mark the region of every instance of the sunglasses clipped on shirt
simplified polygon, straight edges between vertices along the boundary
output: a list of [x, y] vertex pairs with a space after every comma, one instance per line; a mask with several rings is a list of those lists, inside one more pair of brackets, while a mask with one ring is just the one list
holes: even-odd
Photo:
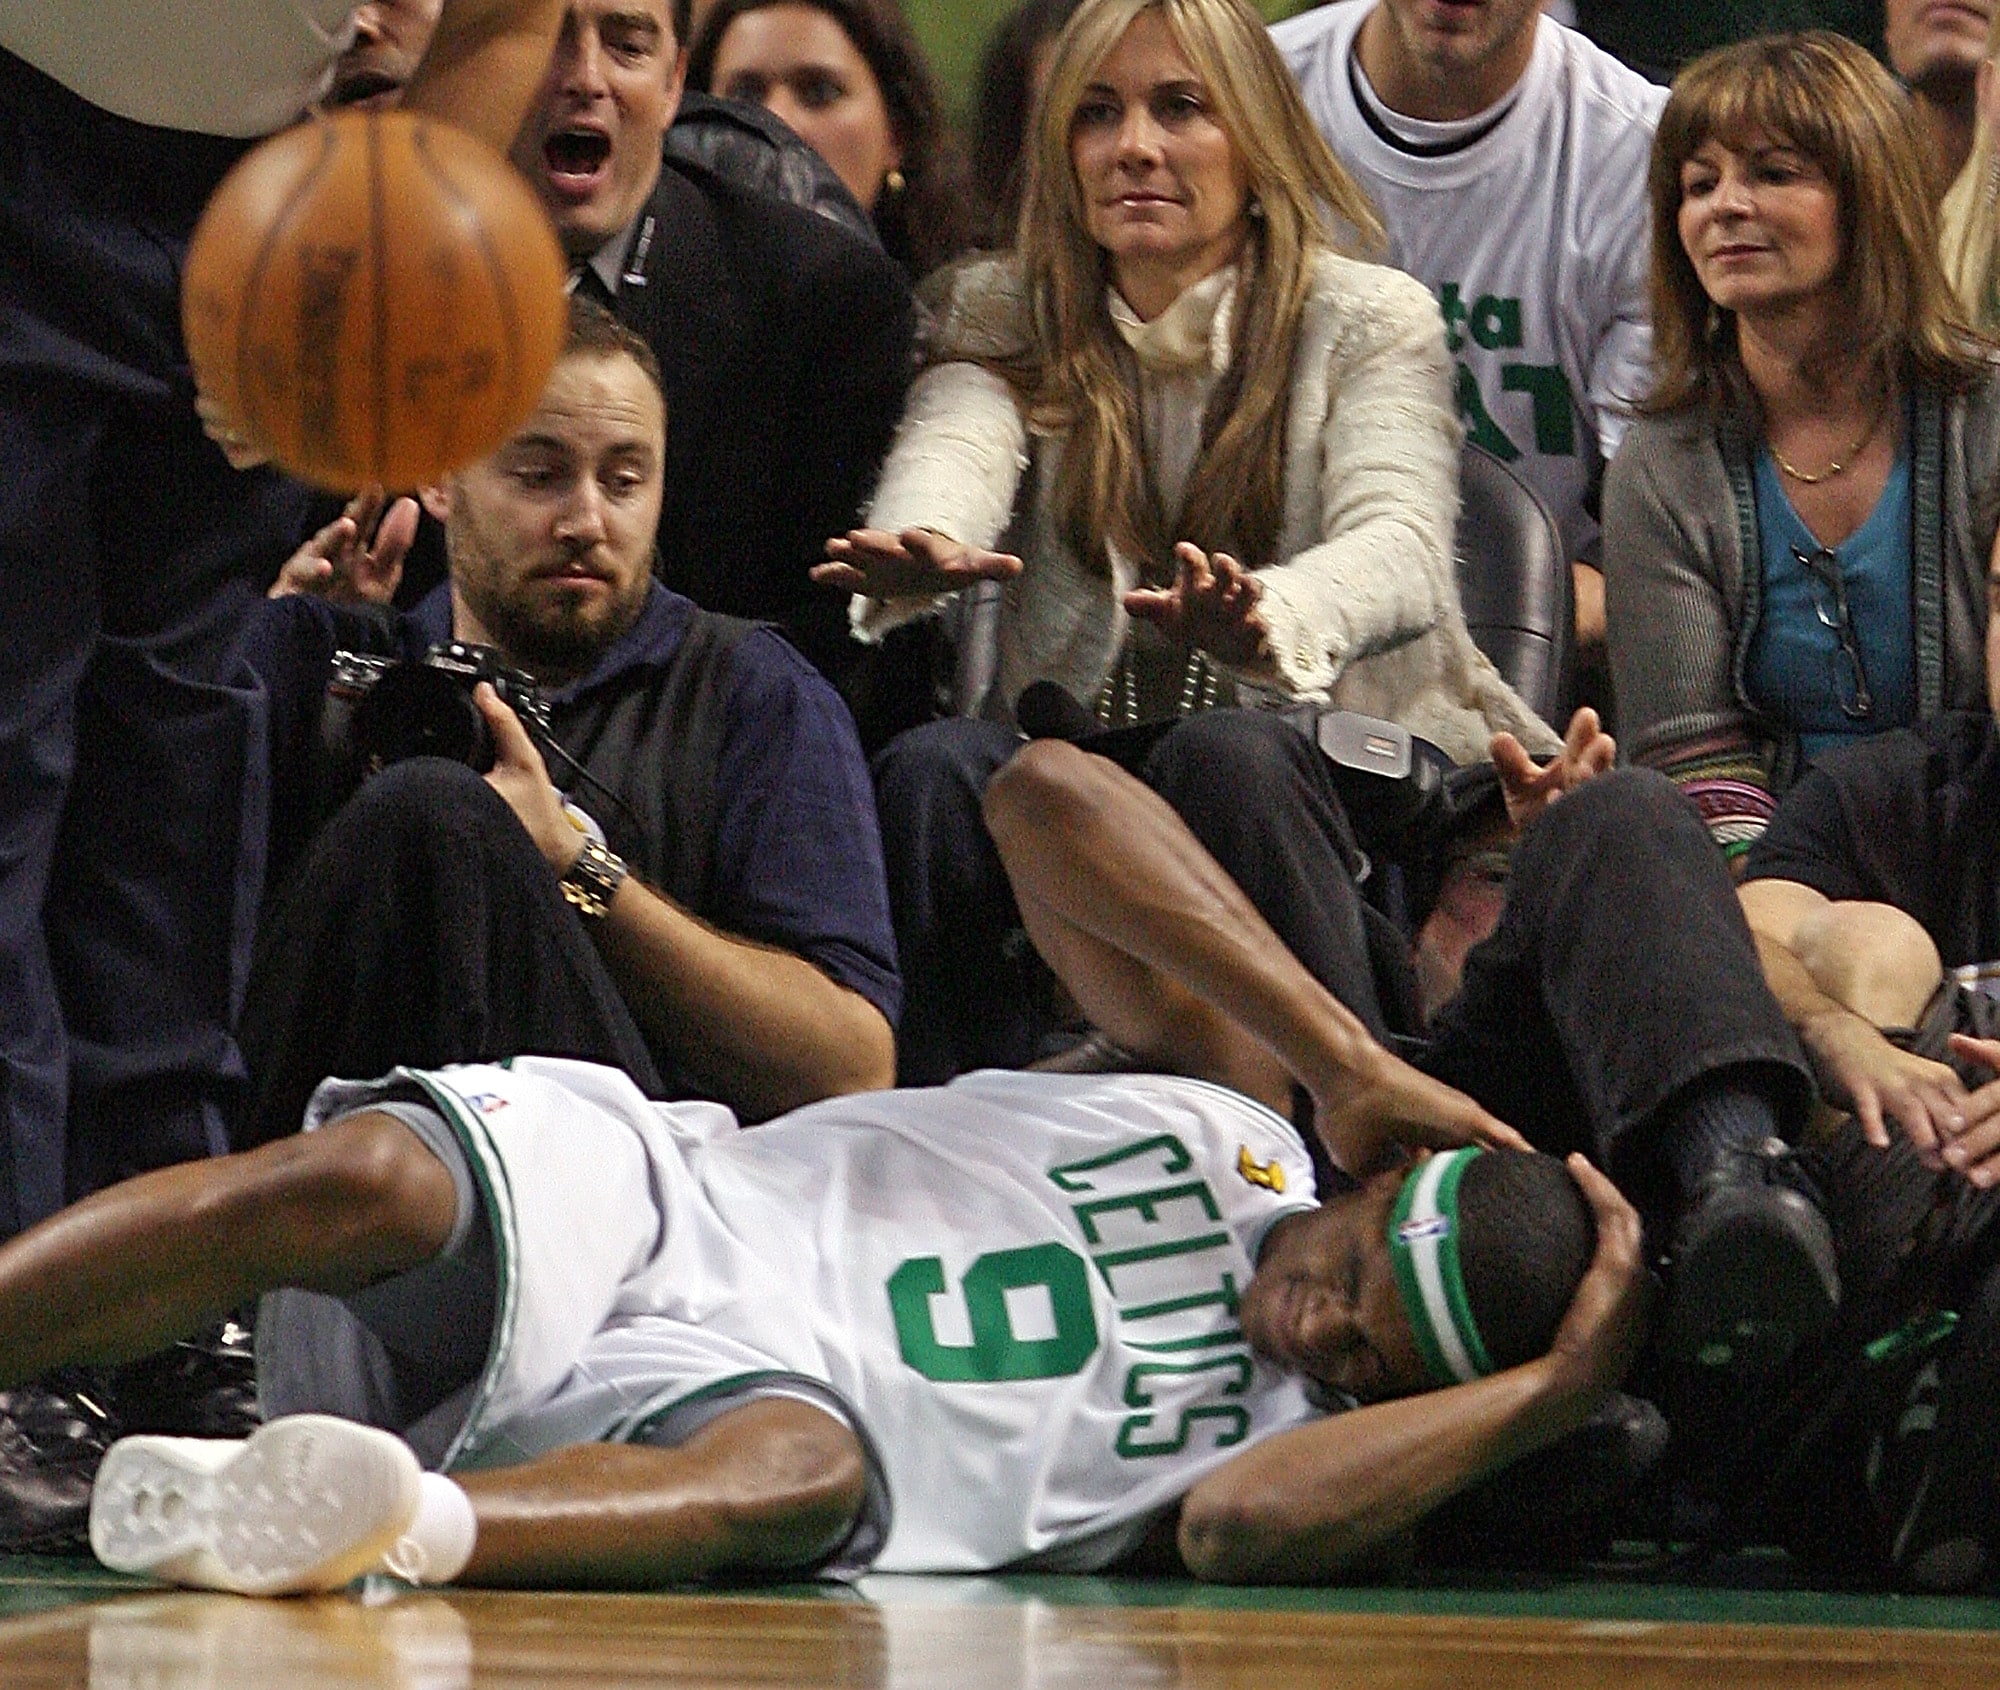
[[1839, 558], [1832, 548], [1821, 546], [1810, 552], [1793, 545], [1793, 555], [1815, 584], [1814, 603], [1819, 622], [1832, 632], [1851, 674], [1852, 699], [1841, 698], [1840, 709], [1851, 720], [1864, 720], [1872, 715], [1874, 700], [1859, 644]]

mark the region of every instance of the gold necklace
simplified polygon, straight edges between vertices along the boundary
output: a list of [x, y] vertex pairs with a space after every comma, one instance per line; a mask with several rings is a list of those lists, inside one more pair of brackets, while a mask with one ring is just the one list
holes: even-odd
[[1855, 458], [1872, 440], [1888, 407], [1888, 394], [1884, 392], [1862, 432], [1840, 456], [1829, 463], [1827, 468], [1817, 473], [1808, 473], [1799, 469], [1786, 459], [1773, 443], [1767, 439], [1767, 447], [1778, 468], [1791, 478], [1803, 485], [1818, 485], [1842, 473], [1850, 467]]

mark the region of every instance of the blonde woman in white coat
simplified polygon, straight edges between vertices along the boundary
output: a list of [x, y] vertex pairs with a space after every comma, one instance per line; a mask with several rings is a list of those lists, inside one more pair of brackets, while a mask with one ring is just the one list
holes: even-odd
[[[1399, 721], [1459, 762], [1485, 759], [1497, 734], [1525, 780], [1559, 740], [1504, 683], [1467, 635], [1451, 568], [1459, 440], [1437, 307], [1409, 277], [1341, 255], [1335, 241], [1376, 236], [1374, 212], [1318, 136], [1256, 12], [1243, 0], [1087, 0], [1057, 41], [1033, 140], [1017, 256], [973, 262], [939, 280], [929, 353], [864, 528], [832, 541], [819, 580], [853, 590], [856, 631], [875, 638], [977, 579], [1006, 581], [997, 689], [1003, 714], [1033, 681], [1054, 681], [1107, 724], [1161, 719], [1256, 695], [1326, 701]], [[933, 1082], [968, 1066], [1026, 1061], [1039, 1033], [1033, 954], [999, 941], [1018, 918], [978, 811], [985, 781], [1018, 744], [1009, 721], [951, 721], [906, 733], [877, 760], [878, 790], [906, 992], [899, 1073], [906, 1082]], [[1160, 741], [1154, 762], [1227, 789], [1229, 809], [1264, 838], [1215, 839], [1195, 819], [1213, 796], [1143, 772], [1257, 899], [1246, 859], [1337, 854], [1343, 825], [1301, 794], [1315, 773], [1302, 736], [1262, 712], [1199, 714]], [[1281, 936], [1314, 967], [1312, 913], [1266, 907]]]
[[1440, 318], [1426, 290], [1403, 274], [1340, 255], [1335, 230], [1367, 242], [1378, 232], [1369, 204], [1322, 142], [1252, 8], [1235, 0], [1100, 0], [1083, 8], [1058, 42], [1036, 128], [1017, 256], [977, 261], [941, 278], [929, 354], [863, 529], [831, 542], [821, 580], [853, 588], [856, 632], [875, 639], [974, 578], [1006, 577], [997, 694], [1006, 709], [1033, 680], [1054, 680], [1108, 722], [1158, 718], [1238, 690], [1333, 702], [1399, 721], [1463, 762], [1482, 759], [1496, 730], [1550, 750], [1554, 738], [1502, 681], [1466, 634], [1451, 565], [1459, 439]]

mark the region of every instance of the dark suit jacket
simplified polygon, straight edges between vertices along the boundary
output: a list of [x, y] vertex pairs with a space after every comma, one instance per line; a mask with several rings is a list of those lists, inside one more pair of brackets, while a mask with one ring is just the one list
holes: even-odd
[[908, 284], [893, 261], [821, 215], [731, 183], [689, 160], [669, 156], [640, 225], [617, 296], [617, 313], [652, 344], [661, 365], [667, 405], [667, 456], [658, 571], [665, 583], [709, 610], [777, 621], [836, 684], [845, 680], [858, 651], [847, 635], [845, 595], [813, 586], [805, 572], [824, 557], [825, 540], [854, 526], [879, 470], [913, 370], [914, 308]]

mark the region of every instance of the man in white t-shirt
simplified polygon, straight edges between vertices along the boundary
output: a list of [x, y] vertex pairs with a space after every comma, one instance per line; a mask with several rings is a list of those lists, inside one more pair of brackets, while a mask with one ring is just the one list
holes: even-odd
[[1514, 466], [1550, 506], [1576, 567], [1577, 628], [1585, 652], [1603, 639], [1603, 590], [1597, 560], [1596, 486], [1625, 426], [1624, 406], [1643, 396], [1649, 382], [1647, 167], [1653, 130], [1666, 95], [1574, 32], [1542, 16], [1538, 0], [1340, 0], [1283, 23], [1272, 31], [1321, 130], [1383, 214], [1390, 261], [1432, 287], [1442, 308], [1468, 438]]

